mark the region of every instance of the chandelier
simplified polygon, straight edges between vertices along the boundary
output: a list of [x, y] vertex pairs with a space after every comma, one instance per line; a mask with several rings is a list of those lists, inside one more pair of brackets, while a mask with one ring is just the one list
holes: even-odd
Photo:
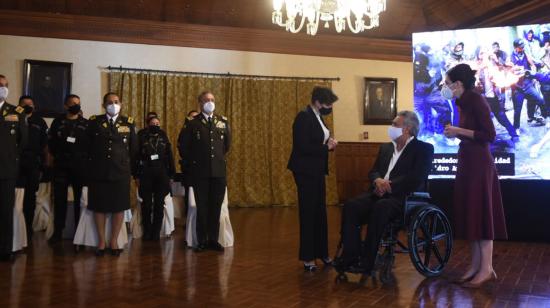
[[[347, 26], [352, 33], [359, 33], [379, 26], [379, 14], [386, 10], [386, 0], [273, 0], [273, 5], [272, 22], [282, 27], [292, 33], [298, 33], [305, 26], [308, 35], [316, 35], [320, 22], [324, 22], [324, 27], [329, 29], [329, 22], [334, 21], [335, 30], [339, 33], [345, 30]], [[283, 23], [283, 5], [286, 12], [286, 19]], [[365, 19], [368, 19], [369, 24], [366, 24]]]

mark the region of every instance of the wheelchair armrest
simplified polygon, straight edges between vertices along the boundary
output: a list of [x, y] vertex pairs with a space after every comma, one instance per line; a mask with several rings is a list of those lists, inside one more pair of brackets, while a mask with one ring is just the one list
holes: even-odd
[[411, 193], [410, 197], [418, 198], [431, 199], [431, 197], [429, 193], [427, 192], [415, 192]]

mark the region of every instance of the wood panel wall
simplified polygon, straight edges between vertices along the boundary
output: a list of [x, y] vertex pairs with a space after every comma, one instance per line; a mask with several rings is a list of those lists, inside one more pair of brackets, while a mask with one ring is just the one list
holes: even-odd
[[374, 164], [380, 147], [381, 143], [347, 142], [340, 142], [335, 152], [336, 156], [336, 164], [337, 182], [339, 198], [340, 203], [346, 202], [345, 201], [366, 191], [370, 184], [367, 177], [368, 173]]
[[26, 12], [14, 10], [0, 10], [0, 34], [69, 39], [131, 43], [218, 49], [318, 56], [399, 61], [410, 62], [412, 58], [410, 41], [380, 39], [337, 35], [309, 36], [303, 33], [299, 34], [288, 33], [281, 29], [273, 30], [230, 27], [141, 20], [61, 14]]

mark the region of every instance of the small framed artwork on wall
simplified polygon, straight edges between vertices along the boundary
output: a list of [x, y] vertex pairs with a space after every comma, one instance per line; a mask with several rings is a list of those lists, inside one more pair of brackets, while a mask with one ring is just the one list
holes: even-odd
[[365, 80], [364, 105], [363, 118], [363, 124], [368, 125], [384, 125], [391, 124], [397, 113], [397, 102], [396, 98], [397, 88], [397, 79], [393, 78], [376, 78], [366, 77]]
[[44, 117], [57, 117], [65, 112], [64, 105], [64, 98], [71, 93], [72, 63], [32, 60], [25, 59], [24, 62], [24, 70], [23, 93], [33, 97], [36, 110], [36, 113]]

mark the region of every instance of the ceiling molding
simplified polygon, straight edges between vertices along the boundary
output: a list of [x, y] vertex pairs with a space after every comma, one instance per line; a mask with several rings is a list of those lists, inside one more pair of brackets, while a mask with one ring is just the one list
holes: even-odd
[[411, 42], [404, 40], [394, 40], [321, 34], [313, 37], [303, 34], [291, 34], [282, 30], [272, 30], [186, 24], [143, 20], [124, 19], [75, 15], [26, 12], [14, 10], [0, 10], [0, 17], [1, 23], [0, 34], [11, 35], [101, 41], [158, 45], [263, 52], [303, 55], [411, 62]]

